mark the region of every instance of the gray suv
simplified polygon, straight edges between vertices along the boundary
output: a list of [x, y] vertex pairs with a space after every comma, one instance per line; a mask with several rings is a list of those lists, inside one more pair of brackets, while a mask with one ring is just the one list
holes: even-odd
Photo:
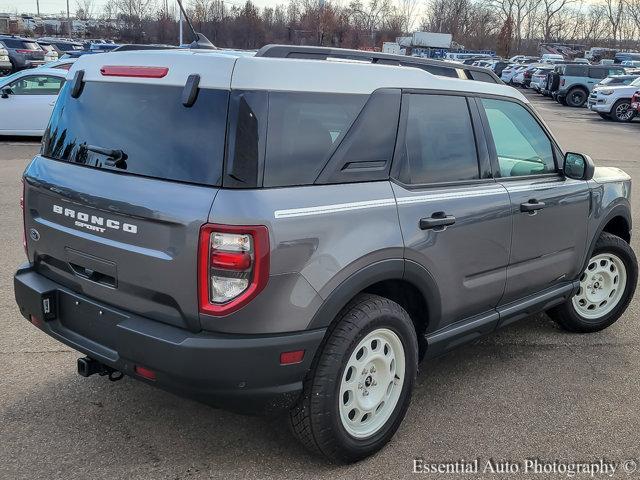
[[354, 462], [375, 452], [391, 439], [407, 412], [420, 360], [438, 355], [543, 310], [570, 332], [596, 332], [614, 323], [628, 307], [637, 282], [637, 262], [631, 246], [630, 177], [617, 168], [596, 168], [587, 155], [564, 153], [521, 92], [503, 85], [434, 75], [412, 65], [380, 65], [359, 60], [301, 59], [237, 52], [170, 50], [122, 52], [83, 56], [71, 68], [52, 115], [40, 152], [24, 171], [24, 242], [27, 259], [14, 276], [15, 297], [23, 316], [44, 333], [86, 355], [77, 361], [80, 375], [127, 376], [217, 406], [242, 412], [287, 412], [293, 432], [307, 448], [335, 462]]
[[20, 70], [42, 66], [45, 62], [45, 52], [38, 44], [35, 40], [11, 35], [0, 35], [0, 47], [6, 49], [14, 72]]

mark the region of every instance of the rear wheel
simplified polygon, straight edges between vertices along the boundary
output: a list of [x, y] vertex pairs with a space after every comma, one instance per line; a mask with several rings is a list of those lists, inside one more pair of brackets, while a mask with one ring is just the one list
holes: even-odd
[[616, 102], [613, 107], [611, 111], [611, 116], [615, 121], [620, 122], [630, 122], [634, 118], [636, 114], [635, 110], [631, 108], [631, 104], [630, 100], [626, 99], [621, 99]]
[[623, 239], [608, 233], [602, 233], [597, 242], [593, 253], [585, 269], [580, 278], [580, 284], [577, 292], [571, 299], [564, 304], [549, 311], [549, 315], [567, 330], [582, 333], [599, 331], [613, 324], [625, 311], [635, 291], [638, 273], [637, 261], [634, 253], [630, 246]]
[[409, 404], [417, 370], [418, 348], [415, 329], [407, 312], [395, 302], [377, 295], [364, 294], [357, 297], [345, 307], [336, 320], [305, 382], [302, 396], [290, 415], [293, 432], [306, 447], [336, 463], [348, 463], [360, 460], [378, 451], [392, 438], [403, 419]]
[[581, 88], [576, 88], [571, 89], [568, 93], [565, 98], [566, 104], [571, 107], [582, 107], [585, 103], [587, 99], [588, 95], [586, 91]]

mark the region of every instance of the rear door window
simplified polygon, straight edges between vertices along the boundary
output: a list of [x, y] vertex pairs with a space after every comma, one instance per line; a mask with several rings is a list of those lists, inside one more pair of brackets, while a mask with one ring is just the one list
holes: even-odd
[[423, 184], [472, 180], [479, 178], [479, 165], [473, 128], [466, 98], [461, 96], [418, 94], [412, 94], [404, 96], [403, 103], [408, 102], [405, 136], [399, 178], [404, 184]]
[[[200, 89], [195, 105], [188, 108], [181, 103], [182, 87], [108, 82], [85, 82], [80, 97], [71, 98], [69, 82], [62, 90], [43, 140], [43, 156], [96, 168], [107, 168], [123, 173], [134, 174], [163, 179], [210, 185], [220, 185], [222, 173], [228, 100], [229, 94], [227, 90]], [[114, 158], [104, 151], [120, 152], [125, 159], [124, 169], [112, 166]]]
[[270, 92], [264, 180], [264, 187], [303, 185], [313, 184], [326, 163], [330, 155], [342, 139], [364, 105], [369, 95], [286, 92]]
[[606, 78], [609, 74], [609, 70], [605, 68], [595, 68], [591, 67], [593, 68], [589, 68], [589, 77], [591, 78], [602, 79]]

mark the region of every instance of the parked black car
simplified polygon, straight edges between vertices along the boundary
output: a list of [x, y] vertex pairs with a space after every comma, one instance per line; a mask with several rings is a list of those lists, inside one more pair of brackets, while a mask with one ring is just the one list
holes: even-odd
[[42, 38], [37, 41], [43, 41], [49, 43], [58, 53], [60, 58], [64, 53], [83, 51], [84, 49], [82, 43], [76, 42], [69, 40], [60, 39], [54, 38]]

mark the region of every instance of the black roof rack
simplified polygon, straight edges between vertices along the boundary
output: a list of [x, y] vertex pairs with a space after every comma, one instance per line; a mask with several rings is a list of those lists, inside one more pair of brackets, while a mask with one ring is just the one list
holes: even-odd
[[255, 57], [310, 59], [314, 60], [341, 59], [361, 61], [367, 61], [373, 64], [414, 67], [419, 68], [434, 74], [458, 78], [463, 78], [494, 83], [503, 83], [495, 73], [489, 69], [452, 62], [416, 57], [375, 52], [338, 48], [270, 44], [259, 49]]

